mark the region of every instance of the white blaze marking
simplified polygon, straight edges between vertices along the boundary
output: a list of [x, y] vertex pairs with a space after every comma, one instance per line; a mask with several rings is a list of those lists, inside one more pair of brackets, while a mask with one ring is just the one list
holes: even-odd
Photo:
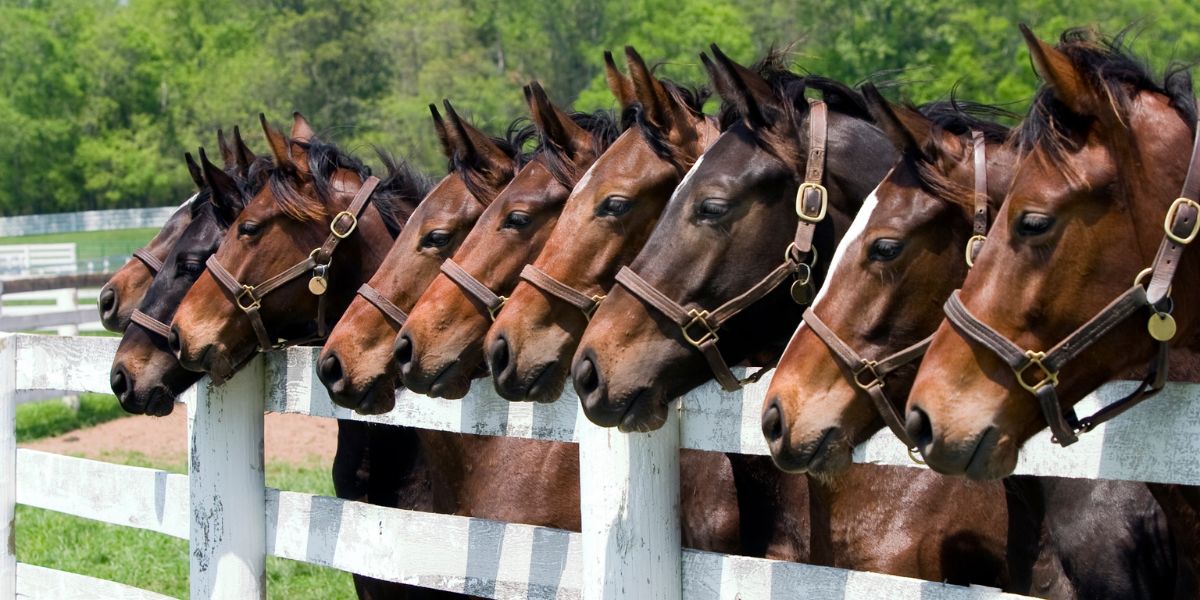
[[196, 192], [198, 193], [194, 194], [180, 205], [179, 208], [190, 205], [198, 196], [200, 192]]
[[700, 167], [706, 155], [702, 155], [689, 170], [673, 192], [668, 204], [673, 204], [676, 200], [676, 198], [680, 192], [687, 184]]

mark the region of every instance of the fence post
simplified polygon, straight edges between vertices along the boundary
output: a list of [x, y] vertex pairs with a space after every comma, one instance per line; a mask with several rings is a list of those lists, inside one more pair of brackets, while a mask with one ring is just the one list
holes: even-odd
[[0, 550], [0, 600], [6, 600], [16, 597], [15, 516], [16, 488], [16, 448], [15, 425], [16, 390], [16, 365], [15, 336], [3, 332], [0, 336], [0, 543], [4, 544]]
[[679, 418], [673, 414], [664, 427], [656, 432], [625, 434], [611, 428], [599, 428], [581, 417], [579, 426], [581, 505], [583, 549], [583, 597], [587, 600], [647, 599], [662, 600], [680, 600], [682, 593], [682, 557], [679, 506]]
[[197, 385], [195, 400], [188, 405], [190, 505], [190, 596], [193, 600], [212, 599], [265, 599], [265, 487], [263, 467], [264, 379], [263, 359], [255, 358], [224, 386], [214, 386], [207, 377]]

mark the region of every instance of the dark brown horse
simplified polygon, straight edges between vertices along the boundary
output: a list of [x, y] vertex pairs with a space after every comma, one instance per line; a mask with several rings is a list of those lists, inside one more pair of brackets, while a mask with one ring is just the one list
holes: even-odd
[[317, 373], [335, 403], [365, 414], [389, 412], [394, 405], [394, 390], [400, 385], [391, 352], [396, 336], [420, 295], [438, 274], [441, 263], [456, 251], [483, 211], [529, 158], [521, 149], [534, 134], [532, 127], [519, 128], [515, 122], [505, 138], [491, 138], [462, 119], [446, 101], [447, 120], [443, 121], [435, 106], [430, 106], [439, 140], [452, 170], [438, 183], [417, 208], [375, 274], [359, 293], [331, 333], [318, 360]]
[[[795, 201], [801, 181], [810, 181], [808, 142], [813, 113], [804, 91], [809, 85], [821, 90], [831, 109], [825, 174], [819, 179], [829, 188], [828, 219], [821, 222], [815, 244], [822, 273], [836, 243], [859, 206], [897, 157], [892, 145], [871, 120], [859, 95], [828, 80], [798, 77], [771, 63], [756, 72], [737, 65], [714, 48], [718, 61], [709, 68], [718, 92], [739, 115], [684, 179], [633, 268], [666, 297], [687, 305], [710, 309], [757, 287], [788, 252], [798, 224]], [[1006, 524], [1002, 513], [964, 518], [965, 507], [1003, 506], [1003, 493], [997, 485], [945, 487], [935, 474], [862, 466], [834, 480], [810, 479], [811, 559], [814, 563], [942, 580], [1005, 584], [1003, 553]], [[628, 429], [655, 429], [665, 420], [666, 402], [714, 376], [700, 352], [683, 341], [685, 333], [654, 308], [648, 307], [621, 284], [606, 298], [586, 332], [574, 365], [575, 383], [589, 418], [600, 424]], [[733, 364], [753, 355], [766, 362], [779, 353], [801, 312], [783, 284], [719, 329], [722, 353]], [[759, 510], [790, 516], [799, 497], [771, 497]], [[796, 485], [803, 477], [783, 476], [763, 486]]]
[[[704, 115], [701, 107], [708, 94], [656, 79], [636, 50], [626, 47], [630, 78], [621, 75], [607, 54], [608, 81], [623, 110], [623, 120], [628, 128], [600, 157], [572, 192], [554, 229], [537, 259], [522, 271], [521, 279], [490, 329], [484, 344], [497, 392], [509, 400], [557, 401], [569, 375], [570, 360], [592, 312], [613, 284], [617, 269], [631, 261], [654, 227], [671, 192], [719, 132], [715, 119]], [[559, 292], [559, 285], [574, 289], [574, 294]]]
[[[99, 293], [97, 304], [103, 326], [110, 331], [121, 332], [127, 327], [133, 310], [142, 302], [142, 298], [155, 275], [162, 269], [167, 256], [187, 227], [194, 212], [192, 204], [198, 198], [198, 193], [184, 202], [146, 246], [134, 251], [134, 256], [115, 272]], [[232, 146], [226, 139], [222, 131], [218, 129], [218, 142], [226, 170], [245, 178], [254, 156], [242, 140], [239, 129], [235, 126]], [[199, 166], [189, 156], [187, 162], [189, 173], [198, 190], [203, 190], [206, 185]]]
[[473, 378], [481, 374], [483, 364], [483, 338], [507, 296], [516, 285], [522, 268], [538, 255], [556, 222], [569, 193], [600, 154], [610, 145], [618, 133], [615, 121], [606, 113], [568, 113], [553, 105], [536, 82], [525, 89], [533, 120], [541, 139], [535, 158], [526, 164], [500, 195], [487, 207], [452, 259], [442, 263], [441, 272], [421, 295], [396, 339], [394, 353], [403, 384], [413, 391], [448, 398], [462, 398], [466, 393]]
[[[1037, 71], [1045, 83], [1016, 135], [1021, 158], [986, 245], [962, 286], [960, 307], [998, 335], [1029, 351], [1048, 351], [1125, 292], [1132, 292], [1141, 271], [1155, 262], [1169, 208], [1182, 189], [1196, 126], [1196, 105], [1187, 71], [1173, 70], [1160, 85], [1116, 42], [1104, 42], [1088, 32], [1068, 31], [1059, 47], [1050, 46], [1023, 29]], [[1010, 364], [958, 326], [945, 321], [938, 329], [913, 386], [908, 405], [907, 428], [934, 470], [979, 478], [997, 478], [1013, 471], [1020, 446], [1052, 420], [1069, 423], [1054, 433], [1065, 444], [1073, 437], [1070, 407], [1101, 384], [1154, 357], [1159, 347], [1146, 331], [1150, 308], [1134, 304], [1135, 311], [1093, 344], [1079, 347], [1078, 359], [1064, 365]], [[1173, 317], [1179, 328], [1170, 345], [1194, 348], [1200, 324], [1190, 302], [1175, 302]], [[1200, 262], [1183, 255], [1174, 278], [1174, 290], [1190, 290], [1200, 283]], [[1195, 225], [1195, 207], [1177, 204], [1175, 214]], [[1159, 272], [1147, 278], [1151, 295], [1163, 284]], [[1155, 310], [1170, 310], [1164, 301]]]

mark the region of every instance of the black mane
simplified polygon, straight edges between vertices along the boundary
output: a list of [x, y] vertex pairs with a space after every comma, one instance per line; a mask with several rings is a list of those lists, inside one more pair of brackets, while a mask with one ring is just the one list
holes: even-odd
[[371, 201], [380, 212], [389, 231], [393, 236], [397, 236], [412, 214], [416, 207], [432, 188], [434, 183], [430, 178], [416, 170], [407, 161], [399, 160], [384, 150], [376, 149], [377, 155], [387, 171], [387, 175], [380, 181], [373, 194]]
[[[246, 199], [253, 198], [268, 182], [273, 165], [272, 159], [266, 156], [256, 156], [247, 170], [247, 174], [244, 178], [240, 173], [236, 165], [227, 166], [222, 170], [237, 183], [241, 196]], [[194, 218], [198, 217], [208, 205], [212, 195], [212, 189], [206, 184], [197, 193], [189, 204], [190, 215]]]
[[[1173, 107], [1194, 131], [1197, 120], [1197, 107], [1189, 66], [1179, 64], [1170, 64], [1161, 84], [1156, 81], [1145, 63], [1130, 53], [1125, 43], [1128, 28], [1108, 39], [1092, 29], [1077, 28], [1064, 31], [1056, 48], [1067, 56], [1077, 70], [1088, 79], [1088, 84], [1108, 95], [1123, 116], [1134, 96], [1143, 91], [1165, 94]], [[1027, 153], [1041, 146], [1051, 161], [1061, 164], [1064, 153], [1074, 146], [1069, 134], [1073, 127], [1084, 124], [1085, 118], [1074, 113], [1056, 98], [1048, 86], [1042, 85], [1034, 97], [1028, 116], [1014, 131], [1013, 140], [1021, 153]]]
[[[592, 113], [572, 112], [568, 114], [572, 121], [590, 134], [592, 150], [597, 157], [605, 151], [619, 135], [622, 129], [612, 111], [599, 110]], [[556, 150], [551, 142], [544, 135], [540, 135], [538, 146], [533, 152], [542, 155], [545, 166], [556, 180], [569, 189], [573, 188], [583, 174], [569, 157]]]
[[[490, 141], [494, 144], [507, 156], [515, 162], [515, 166], [510, 176], [514, 176], [519, 169], [533, 158], [535, 150], [529, 148], [538, 137], [538, 131], [527, 118], [519, 118], [511, 121], [502, 137], [490, 137]], [[448, 172], [458, 174], [473, 197], [486, 206], [492, 200], [492, 194], [484, 188], [484, 182], [476, 176], [475, 164], [467, 162], [456, 153], [448, 161]]]
[[[830, 110], [868, 122], [874, 122], [867, 107], [866, 101], [860, 93], [847, 85], [827, 77], [811, 74], [802, 74], [794, 72], [788, 67], [787, 52], [772, 47], [763, 58], [752, 66], [751, 70], [759, 74], [771, 87], [777, 97], [792, 107], [803, 106], [806, 111], [805, 97], [807, 89], [814, 89], [819, 91]], [[723, 132], [742, 118], [736, 106], [728, 102], [723, 102], [719, 114], [720, 127]]]
[[[621, 112], [620, 123], [622, 128], [637, 127], [646, 141], [658, 157], [673, 163], [677, 163], [677, 152], [666, 137], [667, 132], [661, 131], [649, 123], [646, 117], [644, 108], [640, 102], [635, 102]], [[658, 79], [668, 94], [676, 102], [698, 117], [703, 117], [703, 106], [711, 95], [711, 90], [705, 86], [688, 87], [665, 79]]]

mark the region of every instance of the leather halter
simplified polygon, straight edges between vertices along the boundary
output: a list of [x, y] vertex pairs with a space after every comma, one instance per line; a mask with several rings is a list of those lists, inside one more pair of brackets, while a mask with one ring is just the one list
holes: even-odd
[[[725, 391], [734, 391], [761, 378], [772, 366], [765, 367], [740, 380], [734, 375], [717, 347], [718, 331], [724, 323], [767, 295], [790, 277], [796, 276], [795, 286], [805, 286], [811, 292], [816, 253], [812, 243], [817, 224], [824, 220], [828, 210], [828, 193], [822, 183], [824, 167], [827, 127], [827, 106], [823, 101], [810, 99], [809, 148], [805, 177], [796, 194], [796, 209], [799, 219], [794, 239], [785, 250], [784, 261], [750, 289], [711, 311], [698, 308], [688, 310], [665, 295], [626, 265], [616, 274], [616, 283], [623, 286], [638, 299], [651, 306], [678, 326], [684, 339], [705, 357], [717, 381]], [[812, 257], [810, 263], [800, 261], [803, 256]]]
[[[917, 446], [908, 434], [896, 406], [889, 400], [884, 390], [885, 379], [890, 374], [904, 366], [919, 360], [927, 350], [934, 335], [927, 337], [882, 359], [872, 360], [864, 358], [856, 352], [816, 315], [811, 307], [804, 312], [803, 320], [826, 346], [837, 361], [851, 374], [849, 378], [855, 387], [867, 396], [883, 421], [896, 437], [904, 443], [913, 461], [919, 462]], [[986, 237], [988, 226], [988, 206], [985, 139], [981, 131], [972, 131], [975, 175], [973, 226], [974, 234], [967, 244], [965, 252], [968, 268], [972, 263]]]
[[[350, 236], [357, 228], [358, 222], [380, 180], [376, 176], [369, 176], [364, 182], [347, 209], [335, 215], [329, 224], [330, 234], [322, 246], [314, 249], [308, 257], [282, 272], [256, 285], [246, 285], [241, 283], [220, 264], [215, 255], [209, 257], [206, 264], [215, 281], [229, 294], [232, 300], [248, 317], [258, 339], [260, 352], [317, 340], [327, 336], [327, 326], [325, 319], [325, 287], [334, 251], [342, 240]], [[309, 290], [318, 296], [318, 308], [316, 318], [316, 335], [303, 340], [273, 341], [268, 333], [260, 313], [262, 299], [269, 293], [310, 272], [314, 273]], [[321, 287], [314, 288], [319, 279]]]
[[520, 278], [543, 292], [564, 302], [580, 310], [587, 320], [590, 320], [602, 301], [606, 298], [606, 294], [596, 294], [590, 296], [558, 280], [532, 264], [526, 264], [520, 274]]
[[132, 253], [132, 257], [138, 259], [150, 272], [152, 276], [157, 275], [158, 272], [161, 271], [164, 265], [163, 261], [159, 259], [152, 254], [145, 248], [137, 248]]
[[441, 265], [440, 270], [458, 286], [466, 296], [482, 304], [485, 308], [491, 321], [494, 322], [497, 314], [507, 301], [507, 297], [495, 294], [492, 290], [469, 273], [449, 257]]
[[[1142, 382], [1133, 392], [1101, 409], [1093, 415], [1079, 420], [1072, 408], [1062, 408], [1056, 392], [1059, 372], [1063, 366], [1128, 318], [1145, 307], [1152, 310], [1150, 328], [1154, 336], [1154, 319], [1171, 320], [1172, 327], [1170, 288], [1184, 249], [1200, 232], [1200, 129], [1198, 123], [1196, 138], [1181, 195], [1169, 207], [1163, 224], [1164, 236], [1152, 265], [1137, 276], [1132, 286], [1085, 323], [1052, 348], [1044, 352], [1023, 349], [972, 314], [963, 304], [957, 289], [946, 302], [945, 311], [948, 318], [964, 336], [993, 352], [1010, 366], [1018, 383], [1036, 397], [1056, 443], [1067, 446], [1077, 441], [1078, 436], [1113, 418], [1160, 391], [1166, 384], [1169, 342], [1174, 333], [1156, 338], [1157, 351]], [[1026, 378], [1026, 372], [1036, 368], [1039, 379], [1031, 384]], [[1141, 282], [1148, 274], [1151, 281], [1144, 288]]]
[[408, 317], [407, 313], [398, 307], [391, 301], [367, 283], [363, 283], [356, 293], [378, 309], [395, 329], [399, 330], [405, 323]]

